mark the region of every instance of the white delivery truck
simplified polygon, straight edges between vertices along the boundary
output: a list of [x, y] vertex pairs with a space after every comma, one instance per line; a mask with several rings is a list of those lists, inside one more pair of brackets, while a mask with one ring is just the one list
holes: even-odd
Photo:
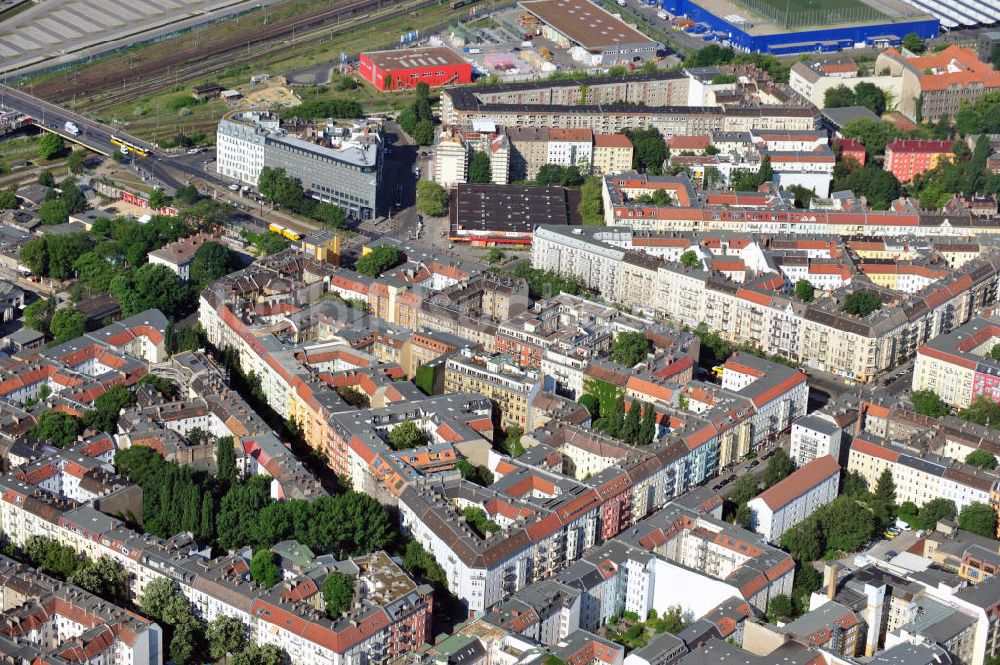
[[64, 130], [68, 133], [73, 136], [77, 136], [81, 133], [79, 129], [72, 121], [67, 121], [64, 126]]

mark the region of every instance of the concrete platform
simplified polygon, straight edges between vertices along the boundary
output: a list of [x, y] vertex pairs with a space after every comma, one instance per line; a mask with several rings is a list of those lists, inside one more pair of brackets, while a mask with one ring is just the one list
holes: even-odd
[[0, 23], [0, 74], [26, 73], [73, 62], [82, 58], [96, 56], [114, 49], [186, 29], [254, 8], [262, 4], [273, 4], [279, 0], [46, 0]]

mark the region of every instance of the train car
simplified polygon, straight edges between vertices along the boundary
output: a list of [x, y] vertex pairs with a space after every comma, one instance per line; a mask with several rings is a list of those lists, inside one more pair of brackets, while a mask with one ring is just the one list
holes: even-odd
[[116, 136], [112, 135], [110, 140], [112, 144], [118, 146], [121, 150], [123, 154], [132, 153], [139, 157], [147, 157], [149, 153], [147, 150], [135, 144]]
[[450, 9], [456, 9], [464, 6], [473, 4], [479, 0], [453, 0], [450, 4]]
[[296, 242], [302, 238], [301, 234], [291, 229], [275, 223], [270, 223], [267, 230], [282, 236], [291, 241]]

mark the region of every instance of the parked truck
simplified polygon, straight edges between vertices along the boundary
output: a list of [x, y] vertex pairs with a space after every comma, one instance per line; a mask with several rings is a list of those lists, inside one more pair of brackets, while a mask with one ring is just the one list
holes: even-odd
[[69, 134], [73, 136], [77, 136], [81, 133], [79, 129], [72, 121], [67, 121], [64, 126], [64, 130]]

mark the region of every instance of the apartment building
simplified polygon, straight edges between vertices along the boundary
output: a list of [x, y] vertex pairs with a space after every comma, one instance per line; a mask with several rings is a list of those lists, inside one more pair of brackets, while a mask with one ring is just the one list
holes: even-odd
[[128, 665], [161, 665], [166, 661], [161, 629], [157, 624], [74, 585], [61, 582], [4, 556], [0, 556], [0, 597], [2, 601], [0, 636], [0, 656], [11, 662], [63, 663], [80, 662]]
[[198, 249], [207, 242], [216, 241], [217, 237], [202, 231], [193, 235], [168, 244], [158, 249], [148, 253], [148, 261], [153, 264], [164, 265], [171, 269], [181, 280], [186, 282], [190, 280], [190, 268]]
[[796, 466], [802, 467], [816, 459], [831, 455], [835, 460], [839, 460], [843, 430], [834, 418], [824, 413], [814, 413], [802, 417], [794, 421], [791, 428], [789, 457]]
[[232, 112], [220, 121], [217, 131], [217, 173], [256, 186], [262, 167], [283, 168], [288, 176], [298, 179], [306, 194], [321, 201], [333, 203], [361, 219], [373, 216], [378, 208], [378, 191], [382, 167], [382, 143], [378, 131], [368, 127], [358, 130], [330, 127], [321, 136], [322, 143], [296, 138], [283, 129], [277, 115], [254, 112]]
[[578, 166], [583, 173], [589, 173], [593, 162], [593, 149], [594, 137], [593, 132], [587, 129], [569, 129], [553, 128], [548, 131], [548, 139], [546, 163], [564, 166]]
[[468, 150], [460, 136], [450, 135], [442, 132], [434, 149], [433, 167], [434, 171], [434, 181], [447, 189], [466, 182], [469, 159]]
[[1000, 73], [994, 71], [990, 65], [980, 60], [973, 49], [953, 44], [941, 51], [910, 57], [903, 56], [898, 50], [891, 48], [881, 53], [876, 60], [875, 71], [881, 74], [902, 79], [897, 97], [898, 110], [912, 120], [921, 119], [925, 122], [936, 122], [943, 114], [953, 118], [963, 103], [974, 104], [985, 94], [1000, 88]]
[[511, 355], [502, 353], [487, 357], [464, 348], [460, 353], [448, 358], [445, 365], [445, 393], [469, 392], [481, 394], [489, 398], [500, 413], [501, 425], [506, 429], [516, 424], [523, 431], [529, 430], [530, 404], [541, 389], [541, 378], [538, 372], [530, 368], [522, 368]]
[[1000, 363], [989, 356], [994, 346], [1000, 342], [1000, 320], [992, 316], [985, 318], [977, 317], [950, 333], [936, 337], [918, 348], [914, 369], [912, 385], [913, 390], [931, 390], [938, 394], [945, 403], [959, 408], [967, 407], [978, 397], [983, 395], [996, 402], [1000, 402]]
[[594, 175], [612, 174], [632, 169], [633, 151], [633, 145], [625, 134], [595, 134], [593, 146], [592, 171]]
[[901, 182], [910, 182], [916, 176], [933, 169], [941, 163], [952, 159], [954, 142], [950, 141], [915, 140], [895, 140], [887, 145], [885, 159], [885, 170], [889, 171]]
[[723, 364], [722, 387], [750, 400], [754, 406], [751, 445], [756, 448], [786, 429], [797, 419], [806, 413], [808, 398], [807, 378], [805, 374], [781, 364], [759, 358], [750, 354], [739, 352], [734, 354]]
[[769, 542], [779, 542], [782, 535], [788, 530], [806, 519], [819, 508], [833, 501], [838, 493], [841, 469], [835, 458], [828, 455], [810, 461], [781, 481], [748, 502], [753, 515], [753, 528]]
[[861, 475], [870, 487], [874, 488], [882, 471], [889, 469], [896, 487], [896, 497], [899, 502], [911, 501], [918, 506], [937, 498], [953, 500], [958, 511], [974, 502], [991, 504], [991, 490], [996, 480], [995, 475], [924, 450], [893, 444], [880, 437], [865, 433], [854, 438], [849, 452], [847, 470]]
[[[880, 295], [893, 307], [880, 309], [863, 319], [846, 313], [842, 305], [848, 291], [844, 288], [804, 306], [782, 294], [789, 285], [773, 264], [755, 257], [768, 256], [753, 242], [751, 253], [741, 250], [743, 261], [751, 260], [758, 271], [752, 279], [738, 283], [720, 272], [689, 268], [669, 260], [644, 259], [635, 263], [623, 260], [630, 254], [641, 251], [673, 255], [679, 247], [657, 248], [659, 237], [676, 241], [676, 233], [662, 232], [656, 234], [622, 226], [593, 229], [542, 227], [536, 230], [531, 251], [534, 266], [580, 277], [584, 284], [613, 301], [634, 309], [670, 318], [673, 322], [693, 327], [703, 324], [738, 344], [753, 344], [768, 354], [775, 354], [864, 382], [916, 353], [920, 344], [965, 323], [976, 312], [995, 300], [998, 258], [991, 253], [969, 263], [916, 293], [893, 292]], [[685, 188], [679, 183], [673, 183], [678, 196], [688, 196]], [[645, 288], [631, 288], [631, 283], [646, 284]]]

